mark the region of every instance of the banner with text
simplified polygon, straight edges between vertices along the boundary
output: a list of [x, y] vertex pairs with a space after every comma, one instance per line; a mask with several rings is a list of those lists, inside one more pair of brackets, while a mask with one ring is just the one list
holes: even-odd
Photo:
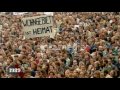
[[53, 17], [49, 15], [45, 15], [41, 16], [37, 16], [24, 18], [23, 17], [22, 22], [23, 30], [25, 38], [30, 39], [28, 38], [40, 37], [47, 36], [56, 35], [53, 33], [55, 33], [52, 28], [54, 27], [52, 27], [53, 25]]

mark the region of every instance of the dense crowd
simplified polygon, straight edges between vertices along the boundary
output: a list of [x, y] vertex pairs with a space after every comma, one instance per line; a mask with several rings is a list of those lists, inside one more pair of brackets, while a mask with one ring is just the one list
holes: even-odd
[[[2, 29], [0, 32], [0, 77], [3, 78], [119, 78], [120, 76], [120, 14], [116, 12], [60, 12], [54, 12], [53, 19], [54, 19], [54, 23], [53, 27], [57, 28], [57, 32], [54, 38], [46, 37], [41, 37], [26, 39], [24, 37], [21, 24], [21, 19], [24, 17], [29, 17], [42, 15], [39, 13], [40, 14], [33, 12], [35, 13], [30, 12], [32, 13], [21, 15], [14, 15], [10, 14], [6, 15], [1, 15], [0, 18], [0, 22], [2, 25]], [[9, 73], [9, 68], [20, 68], [22, 72], [13, 74]]]

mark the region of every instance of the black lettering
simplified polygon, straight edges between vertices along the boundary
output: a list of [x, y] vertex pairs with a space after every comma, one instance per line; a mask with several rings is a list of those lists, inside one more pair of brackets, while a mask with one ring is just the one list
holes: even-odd
[[52, 23], [51, 22], [51, 16], [48, 16], [49, 22], [48, 24]]
[[43, 28], [42, 29], [42, 33], [45, 33], [46, 29], [45, 27]]
[[45, 24], [49, 24], [48, 21], [47, 17], [45, 17]]
[[33, 29], [33, 33], [34, 35], [37, 34], [42, 34], [41, 28], [36, 28], [38, 29]]
[[42, 34], [41, 28], [37, 28], [37, 34]]
[[25, 21], [22, 20], [23, 25], [26, 26], [32, 26], [36, 25], [49, 24], [52, 22], [51, 17], [52, 16], [47, 16], [49, 17], [42, 17], [34, 19], [25, 20]]
[[41, 18], [36, 18], [35, 21], [36, 26], [37, 25], [41, 25]]
[[30, 24], [29, 22], [30, 26], [35, 25], [35, 21], [36, 20], [33, 19], [29, 20]]
[[47, 24], [47, 17], [42, 17], [42, 24]]
[[44, 24], [47, 24], [47, 17], [44, 17]]
[[25, 23], [22, 19], [22, 24], [25, 26], [23, 27], [28, 26], [28, 20], [25, 21]]
[[29, 31], [24, 33], [27, 35], [31, 34], [31, 31]]
[[33, 29], [33, 33], [34, 35], [38, 33], [38, 30], [37, 29]]
[[49, 26], [48, 28], [47, 26], [45, 34], [46, 33], [49, 31], [50, 34]]

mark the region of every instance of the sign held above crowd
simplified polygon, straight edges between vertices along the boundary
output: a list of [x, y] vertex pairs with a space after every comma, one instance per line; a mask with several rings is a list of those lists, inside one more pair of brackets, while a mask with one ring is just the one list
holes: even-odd
[[54, 35], [54, 32], [52, 28], [53, 28], [53, 17], [49, 15], [43, 15], [41, 16], [37, 16], [24, 18], [22, 19], [22, 23], [24, 35], [26, 39], [38, 37], [49, 36]]

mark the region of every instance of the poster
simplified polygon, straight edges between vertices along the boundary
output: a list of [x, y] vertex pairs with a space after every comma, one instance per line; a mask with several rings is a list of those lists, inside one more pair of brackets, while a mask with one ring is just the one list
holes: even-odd
[[54, 35], [53, 26], [53, 17], [50, 15], [43, 15], [41, 16], [37, 16], [24, 18], [22, 19], [22, 23], [24, 35], [26, 39], [38, 37], [41, 37]]

